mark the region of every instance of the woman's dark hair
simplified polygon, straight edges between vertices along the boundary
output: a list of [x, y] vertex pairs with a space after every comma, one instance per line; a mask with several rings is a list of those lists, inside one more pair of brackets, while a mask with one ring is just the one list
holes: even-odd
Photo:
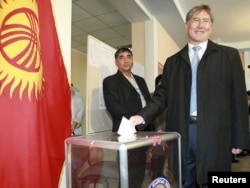
[[158, 86], [158, 85], [160, 82], [162, 78], [162, 74], [159, 74], [155, 79], [155, 90]]

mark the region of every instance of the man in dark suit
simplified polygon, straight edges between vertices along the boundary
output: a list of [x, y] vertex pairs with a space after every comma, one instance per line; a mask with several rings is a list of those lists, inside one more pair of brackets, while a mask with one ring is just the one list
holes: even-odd
[[[127, 48], [121, 48], [116, 51], [115, 56], [115, 62], [118, 69], [117, 73], [108, 77], [103, 80], [103, 90], [104, 98], [107, 110], [111, 115], [113, 124], [112, 131], [117, 133], [123, 116], [129, 118], [139, 112], [146, 104], [150, 100], [151, 96], [145, 81], [143, 78], [136, 75], [131, 72], [133, 64], [133, 56], [132, 51]], [[134, 188], [141, 187], [144, 178], [146, 167], [146, 152], [147, 148], [143, 147], [141, 148], [130, 149], [128, 152], [128, 169], [129, 187]], [[138, 125], [137, 130], [145, 130], [143, 125]]]
[[[123, 116], [129, 118], [139, 112], [146, 104], [150, 100], [151, 96], [145, 81], [143, 78], [132, 73], [131, 71], [133, 64], [133, 56], [132, 51], [127, 48], [121, 48], [116, 51], [115, 56], [115, 62], [118, 69], [117, 73], [108, 77], [103, 80], [103, 90], [104, 98], [107, 110], [111, 114], [112, 118], [113, 125], [112, 130], [113, 132], [117, 132]], [[136, 128], [139, 130], [143, 130], [144, 126], [143, 125]]]
[[[240, 153], [244, 148], [248, 148], [248, 109], [244, 74], [242, 65], [238, 50], [233, 48], [216, 44], [209, 40], [212, 31], [213, 21], [213, 16], [210, 7], [206, 5], [201, 5], [193, 8], [187, 13], [185, 26], [188, 37], [188, 44], [182, 49], [174, 55], [168, 58], [164, 66], [162, 80], [161, 84], [146, 107], [137, 115], [130, 118], [130, 120], [135, 126], [143, 122], [147, 123], [153, 119], [167, 107], [166, 130], [179, 132], [181, 136], [182, 170], [183, 188], [193, 188], [198, 184], [205, 187], [208, 182], [208, 171], [230, 171], [232, 158], [231, 155]], [[191, 103], [191, 87], [196, 84], [196, 103]], [[191, 64], [194, 56], [197, 63], [197, 72], [193, 72]], [[192, 48], [199, 46], [198, 54]], [[192, 104], [195, 104], [196, 109], [191, 111]], [[199, 59], [201, 61], [197, 61], [197, 54]], [[193, 77], [197, 77], [196, 79], [192, 80]]]

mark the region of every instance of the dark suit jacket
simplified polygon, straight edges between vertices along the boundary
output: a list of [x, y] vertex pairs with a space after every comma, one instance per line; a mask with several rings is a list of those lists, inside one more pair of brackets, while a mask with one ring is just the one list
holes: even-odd
[[[123, 116], [127, 118], [138, 113], [142, 108], [142, 105], [140, 97], [138, 93], [135, 89], [126, 78], [120, 71], [117, 71], [117, 73], [108, 77], [106, 77], [103, 81], [103, 90], [104, 98], [107, 110], [111, 114], [112, 118], [113, 126], [112, 130], [113, 132], [117, 132]], [[134, 77], [146, 101], [146, 102], [150, 100], [151, 96], [145, 81], [143, 78], [133, 74]], [[136, 127], [140, 130], [144, 129], [144, 127], [142, 124], [141, 126]]]
[[[239, 53], [236, 49], [216, 44], [209, 40], [207, 46], [207, 48], [198, 66], [197, 75], [197, 115], [198, 119], [197, 123], [196, 152], [196, 160], [197, 180], [199, 184], [207, 183], [207, 171], [230, 171], [231, 165], [231, 148], [248, 148], [249, 139], [248, 136], [248, 115], [245, 79], [243, 69], [240, 58]], [[186, 45], [182, 50], [167, 59], [164, 67], [161, 85], [157, 89], [157, 90], [145, 109], [137, 114], [144, 116], [145, 123], [149, 122], [158, 115], [161, 111], [167, 107], [166, 127], [166, 131], [173, 131], [181, 134], [181, 146], [182, 164], [186, 164], [188, 143], [188, 134], [190, 101], [191, 79], [191, 70], [190, 61], [188, 55], [188, 46]], [[182, 172], [185, 173], [185, 165]]]

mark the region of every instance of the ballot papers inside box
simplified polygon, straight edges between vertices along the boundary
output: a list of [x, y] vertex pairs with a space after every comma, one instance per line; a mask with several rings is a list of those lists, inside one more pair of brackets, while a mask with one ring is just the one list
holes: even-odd
[[133, 137], [125, 138], [115, 133], [109, 132], [77, 137], [71, 137], [65, 140], [66, 167], [67, 187], [78, 188], [92, 187], [101, 188], [129, 188], [140, 187], [144, 188], [167, 187], [181, 187], [180, 146], [180, 134], [173, 132], [137, 132]]

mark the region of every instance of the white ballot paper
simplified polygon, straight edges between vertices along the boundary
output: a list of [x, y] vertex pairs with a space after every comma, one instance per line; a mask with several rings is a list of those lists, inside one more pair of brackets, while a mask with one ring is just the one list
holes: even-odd
[[136, 140], [136, 135], [135, 137], [136, 130], [135, 128], [127, 118], [123, 117], [119, 128], [118, 133], [121, 136], [118, 138], [120, 142], [126, 142]]

